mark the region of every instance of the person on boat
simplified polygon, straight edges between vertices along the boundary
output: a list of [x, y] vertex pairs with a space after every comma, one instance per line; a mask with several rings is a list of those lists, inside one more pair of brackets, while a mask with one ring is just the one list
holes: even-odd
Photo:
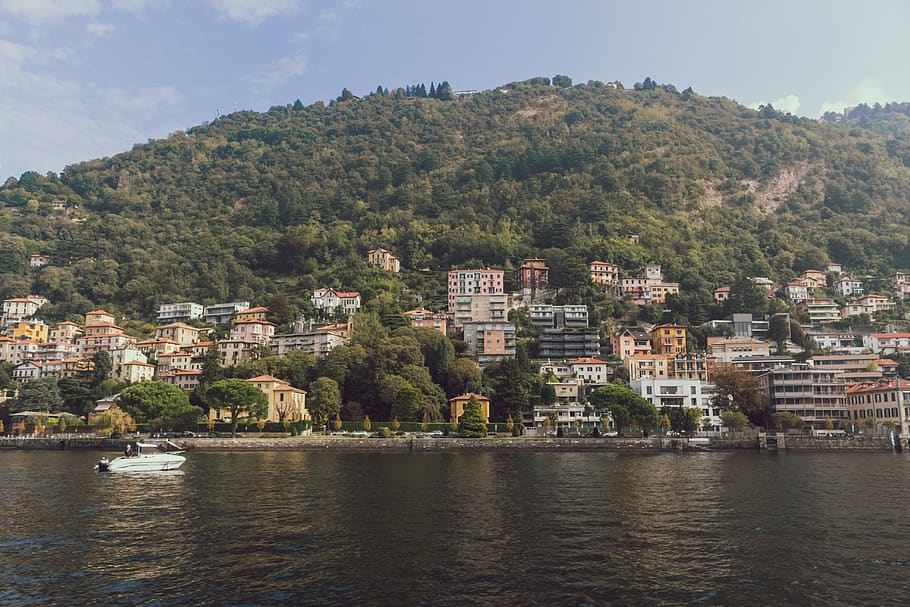
[[133, 448], [131, 443], [127, 443], [124, 450], [124, 456], [129, 457], [133, 456]]

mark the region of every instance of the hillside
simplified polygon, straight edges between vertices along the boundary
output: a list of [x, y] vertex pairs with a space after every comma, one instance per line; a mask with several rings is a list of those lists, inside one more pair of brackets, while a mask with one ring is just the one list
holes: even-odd
[[[910, 156], [896, 140], [865, 130], [783, 115], [769, 108], [756, 112], [724, 98], [708, 98], [649, 81], [629, 91], [596, 82], [564, 88], [536, 79], [450, 100], [406, 96], [402, 89], [324, 104], [278, 106], [264, 113], [238, 112], [115, 156], [69, 166], [59, 175], [25, 174], [0, 189], [0, 296], [41, 293], [58, 303], [47, 312], [58, 320], [101, 306], [129, 318], [150, 320], [158, 304], [175, 301], [217, 302], [246, 299], [276, 307], [283, 322], [307, 307], [310, 290], [324, 285], [363, 291], [366, 307], [386, 315], [417, 304], [441, 308], [446, 294], [440, 272], [454, 266], [516, 267], [524, 256], [547, 254], [556, 280], [570, 287], [580, 265], [596, 258], [631, 268], [654, 261], [696, 302], [711, 303], [711, 290], [744, 274], [783, 280], [832, 260], [856, 272], [881, 276], [894, 267], [909, 267]], [[368, 268], [363, 260], [367, 250], [379, 246], [393, 250], [407, 270], [396, 278]], [[48, 254], [51, 265], [33, 271], [27, 264], [30, 253]], [[66, 201], [66, 209], [52, 207], [54, 201]]]

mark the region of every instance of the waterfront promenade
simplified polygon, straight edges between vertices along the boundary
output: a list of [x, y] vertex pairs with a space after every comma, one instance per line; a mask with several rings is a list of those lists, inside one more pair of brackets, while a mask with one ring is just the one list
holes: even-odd
[[[631, 438], [625, 437], [582, 438], [578, 437], [540, 437], [436, 438], [414, 437], [380, 438], [326, 437], [320, 436], [294, 437], [181, 438], [170, 440], [187, 451], [384, 451], [413, 452], [513, 450], [520, 451], [624, 451], [628, 452], [659, 451], [696, 451], [767, 450], [767, 442], [759, 436], [712, 438], [708, 439], [668, 437]], [[785, 441], [779, 441], [778, 451], [892, 451], [893, 447], [887, 436], [817, 437], [787, 435]], [[43, 450], [64, 450], [68, 449], [122, 451], [126, 440], [97, 437], [49, 436], [45, 437], [0, 437], [0, 449]]]

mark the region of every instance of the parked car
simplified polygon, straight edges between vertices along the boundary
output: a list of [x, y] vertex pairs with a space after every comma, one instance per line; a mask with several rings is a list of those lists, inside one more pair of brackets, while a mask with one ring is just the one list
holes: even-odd
[[427, 433], [427, 437], [434, 438], [439, 438], [443, 437], [443, 432], [439, 430], [435, 430]]
[[331, 434], [333, 436], [345, 436], [347, 435], [347, 431], [343, 430], [339, 430], [335, 431], [332, 431]]
[[353, 431], [348, 433], [349, 436], [356, 437], [365, 437], [369, 434], [365, 431]]

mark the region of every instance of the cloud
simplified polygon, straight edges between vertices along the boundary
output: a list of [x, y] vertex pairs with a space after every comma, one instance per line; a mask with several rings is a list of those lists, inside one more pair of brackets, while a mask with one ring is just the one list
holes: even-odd
[[130, 13], [134, 15], [142, 15], [150, 9], [155, 9], [165, 7], [171, 3], [170, 0], [111, 0], [111, 7], [116, 10]]
[[32, 22], [38, 22], [58, 20], [76, 16], [92, 16], [97, 14], [101, 8], [99, 0], [67, 0], [63, 2], [56, 0], [0, 0], [0, 14], [5, 14]]
[[291, 55], [284, 57], [264, 68], [258, 73], [247, 77], [247, 80], [256, 86], [267, 91], [277, 88], [285, 84], [294, 78], [303, 75], [307, 70], [307, 63], [305, 51], [299, 50]]
[[209, 3], [222, 19], [227, 19], [253, 26], [259, 25], [262, 21], [276, 16], [293, 14], [299, 10], [298, 0], [209, 0]]
[[28, 47], [0, 41], [0, 77], [4, 82], [4, 94], [0, 96], [0, 181], [11, 175], [17, 176], [26, 170], [59, 171], [68, 164], [121, 152], [151, 137], [160, 137], [186, 126], [179, 112], [183, 109], [184, 97], [178, 89], [169, 85], [142, 87], [104, 87], [46, 70], [43, 64], [47, 59]]
[[110, 36], [116, 29], [112, 24], [93, 22], [85, 26], [86, 31], [94, 36], [105, 38]]
[[[794, 94], [790, 94], [768, 103], [776, 110], [796, 115], [797, 111], [800, 106], [800, 100], [798, 96]], [[757, 102], [747, 106], [752, 109], [758, 109], [760, 105], [765, 105], [767, 102]]]
[[877, 80], [864, 80], [846, 94], [843, 99], [831, 101], [826, 101], [822, 104], [818, 114], [820, 116], [828, 111], [840, 113], [846, 108], [855, 106], [864, 103], [871, 105], [878, 103], [883, 104], [897, 100], [893, 96], [888, 94]]
[[3, 40], [0, 40], [0, 74], [6, 76], [6, 70], [18, 69], [27, 59], [35, 56], [36, 52], [33, 48], [16, 43]]

